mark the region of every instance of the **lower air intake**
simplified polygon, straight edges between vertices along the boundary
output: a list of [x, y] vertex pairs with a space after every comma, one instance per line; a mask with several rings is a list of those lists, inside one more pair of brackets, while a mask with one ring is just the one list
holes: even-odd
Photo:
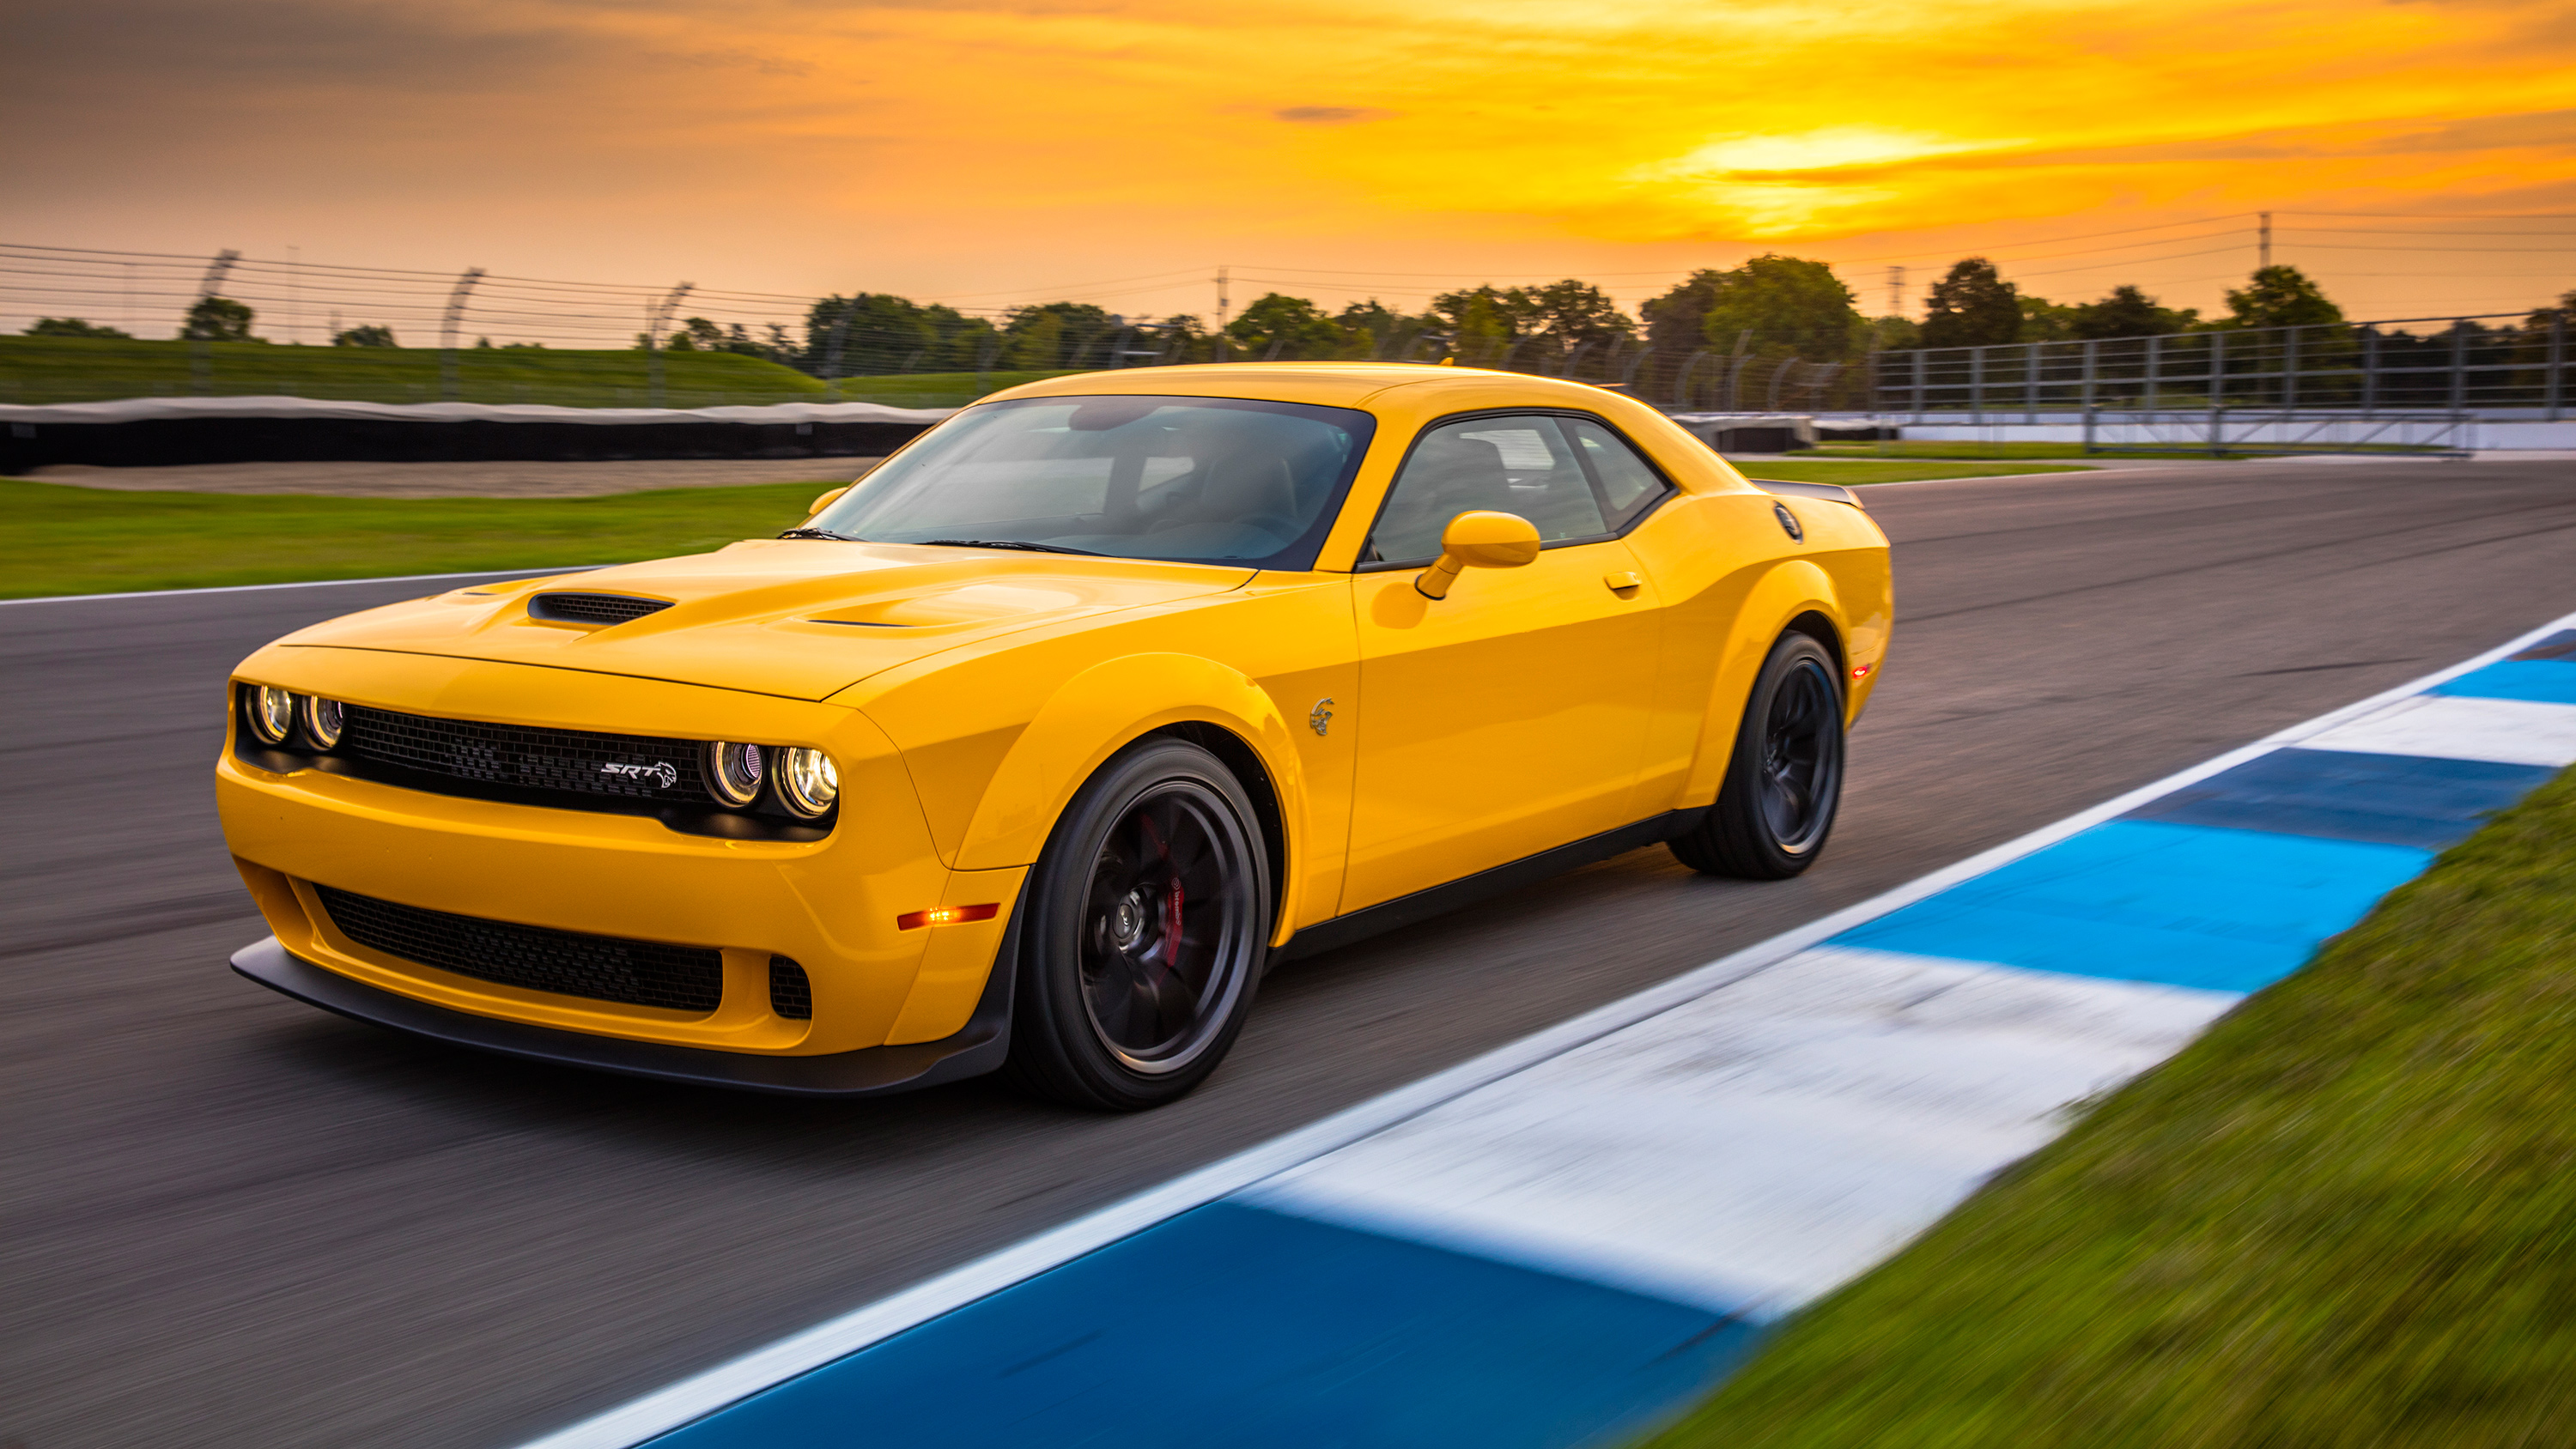
[[809, 977], [802, 965], [785, 956], [771, 956], [770, 961], [770, 995], [773, 1013], [780, 1018], [795, 1020], [810, 1020], [812, 1016], [812, 1003]]
[[529, 616], [543, 620], [600, 625], [616, 625], [670, 608], [673, 601], [600, 593], [570, 592], [546, 592], [533, 595], [528, 604]]
[[337, 928], [353, 942], [394, 957], [492, 983], [557, 994], [705, 1014], [714, 1011], [722, 999], [723, 967], [719, 950], [669, 945], [493, 921], [403, 905], [319, 885], [314, 888]]

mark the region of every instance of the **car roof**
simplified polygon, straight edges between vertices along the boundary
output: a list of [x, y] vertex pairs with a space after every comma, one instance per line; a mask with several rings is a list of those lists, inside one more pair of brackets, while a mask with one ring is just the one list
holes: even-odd
[[1391, 388], [1440, 383], [1445, 391], [1492, 391], [1492, 405], [1600, 407], [1605, 389], [1522, 373], [1432, 365], [1368, 362], [1286, 362], [1182, 365], [1097, 371], [1047, 379], [999, 391], [982, 401], [1073, 395], [1136, 394], [1215, 397], [1302, 403], [1355, 408]]

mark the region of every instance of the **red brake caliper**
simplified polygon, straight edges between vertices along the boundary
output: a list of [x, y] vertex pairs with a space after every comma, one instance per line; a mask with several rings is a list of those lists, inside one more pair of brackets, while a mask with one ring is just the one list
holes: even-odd
[[[1164, 948], [1162, 953], [1166, 969], [1177, 971], [1181, 936], [1184, 895], [1183, 888], [1176, 874], [1171, 879], [1166, 901]], [[1157, 851], [1158, 859], [1168, 866], [1170, 858], [1169, 844], [1161, 838], [1150, 817], [1140, 817], [1139, 822], [1148, 840]]]

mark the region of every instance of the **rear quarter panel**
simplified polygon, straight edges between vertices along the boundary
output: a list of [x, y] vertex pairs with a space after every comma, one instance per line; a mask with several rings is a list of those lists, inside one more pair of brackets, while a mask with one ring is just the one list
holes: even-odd
[[[1631, 814], [1641, 818], [1661, 810], [1704, 806], [1714, 801], [1752, 685], [1775, 640], [1801, 615], [1818, 614], [1831, 625], [1843, 664], [1847, 723], [1858, 718], [1886, 655], [1892, 623], [1892, 594], [1887, 539], [1858, 507], [1824, 499], [1775, 497], [1736, 481], [1730, 467], [1676, 427], [1669, 430], [1727, 476], [1724, 483], [1685, 489], [1635, 529], [1628, 540], [1667, 601], [1656, 712]], [[1799, 523], [1804, 540], [1791, 540], [1774, 510], [1785, 507]], [[1676, 473], [1699, 460], [1655, 452]]]

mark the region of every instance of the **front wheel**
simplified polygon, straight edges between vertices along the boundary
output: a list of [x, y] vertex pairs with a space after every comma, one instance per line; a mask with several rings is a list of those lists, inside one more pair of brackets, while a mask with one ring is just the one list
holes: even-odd
[[1809, 635], [1791, 632], [1777, 641], [1754, 684], [1716, 804], [1698, 827], [1669, 843], [1681, 862], [1703, 873], [1751, 879], [1783, 879], [1804, 872], [1822, 851], [1838, 811], [1844, 759], [1843, 698], [1839, 671], [1823, 646]]
[[1055, 830], [1029, 882], [1008, 1075], [1030, 1091], [1070, 1104], [1104, 1110], [1140, 1110], [1179, 1098], [1212, 1073], [1240, 1031], [1257, 981], [1270, 918], [1268, 863], [1245, 791], [1217, 757], [1186, 741], [1155, 737], [1114, 758], [1076, 795]]

